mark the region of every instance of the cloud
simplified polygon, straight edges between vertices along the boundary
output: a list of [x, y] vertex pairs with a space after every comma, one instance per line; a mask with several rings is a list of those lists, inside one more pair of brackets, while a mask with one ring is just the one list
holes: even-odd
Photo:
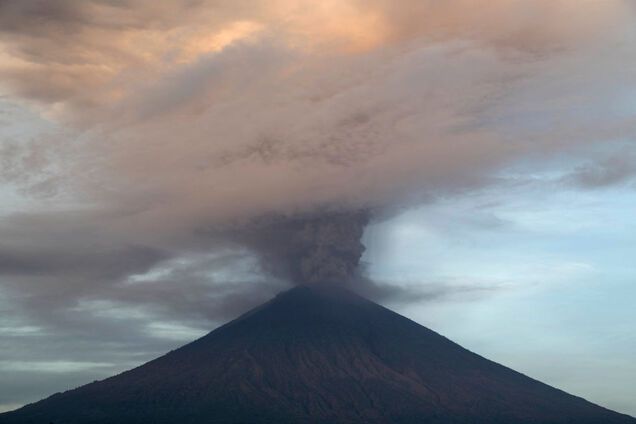
[[580, 188], [587, 189], [595, 189], [602, 188], [627, 182], [636, 175], [636, 158], [631, 152], [627, 151], [620, 154], [614, 155], [589, 163], [578, 166], [573, 172], [563, 178], [565, 182]]
[[119, 101], [126, 101], [129, 93], [149, 81], [163, 79], [175, 69], [195, 63], [203, 56], [221, 51], [233, 43], [263, 38], [278, 39], [288, 50], [301, 50], [314, 56], [332, 52], [357, 53], [384, 48], [401, 48], [415, 40], [421, 42], [444, 42], [450, 40], [470, 40], [506, 51], [521, 51], [542, 55], [579, 44], [590, 43], [628, 25], [633, 9], [628, 1], [614, 0], [600, 3], [590, 0], [492, 1], [486, 9], [470, 0], [456, 0], [441, 3], [433, 0], [403, 2], [399, 5], [385, 0], [308, 2], [300, 0], [278, 0], [266, 2], [255, 0], [226, 1], [222, 0], [167, 0], [158, 5], [147, 0], [121, 1], [88, 0], [83, 2], [68, 0], [49, 2], [38, 0], [5, 0], [0, 5], [0, 69], [6, 86], [16, 93], [54, 108], [58, 113], [85, 114], [87, 109], [102, 108]]
[[486, 285], [482, 283], [467, 283], [461, 284], [441, 282], [421, 282], [405, 284], [400, 284], [389, 281], [375, 281], [364, 277], [353, 286], [355, 291], [365, 297], [380, 303], [399, 306], [432, 302], [470, 301], [493, 296], [511, 288], [507, 285], [497, 284]]

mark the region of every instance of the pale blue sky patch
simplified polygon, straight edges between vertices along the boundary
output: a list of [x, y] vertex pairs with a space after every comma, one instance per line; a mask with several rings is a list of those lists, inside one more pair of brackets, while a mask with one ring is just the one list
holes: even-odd
[[[371, 275], [387, 281], [405, 282], [411, 286], [434, 283], [442, 287], [470, 284], [499, 288], [471, 298], [453, 296], [401, 307], [401, 311], [474, 351], [555, 386], [631, 414], [636, 413], [631, 399], [636, 398], [636, 367], [632, 364], [636, 353], [636, 283], [636, 268], [633, 261], [636, 255], [636, 192], [626, 187], [615, 187], [603, 190], [581, 191], [565, 187], [547, 190], [539, 185], [532, 184], [511, 189], [497, 188], [483, 191], [473, 196], [452, 197], [431, 205], [408, 211], [369, 229], [370, 250], [367, 255]], [[374, 250], [374, 240], [381, 240], [379, 252]]]

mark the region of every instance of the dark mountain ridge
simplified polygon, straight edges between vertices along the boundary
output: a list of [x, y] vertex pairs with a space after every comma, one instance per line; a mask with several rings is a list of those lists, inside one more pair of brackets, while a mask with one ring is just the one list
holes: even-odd
[[57, 424], [240, 423], [431, 423], [636, 424], [636, 419], [616, 413], [551, 387], [476, 355], [434, 332], [381, 306], [341, 289], [330, 287], [304, 286], [292, 289], [203, 337], [144, 365], [116, 376], [50, 397], [12, 412], [0, 414], [0, 424], [53, 423]]

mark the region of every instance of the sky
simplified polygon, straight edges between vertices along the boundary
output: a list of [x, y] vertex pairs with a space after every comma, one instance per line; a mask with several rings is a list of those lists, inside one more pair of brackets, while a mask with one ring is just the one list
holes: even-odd
[[[135, 366], [196, 338], [297, 283], [267, 248], [283, 255], [291, 246], [271, 236], [272, 228], [310, 228], [323, 247], [346, 244], [355, 258], [351, 288], [439, 332], [471, 350], [542, 381], [615, 410], [636, 415], [636, 336], [635, 287], [636, 214], [636, 9], [630, 0], [493, 0], [485, 4], [471, 0], [407, 0], [273, 1], [169, 0], [159, 3], [146, 0], [0, 0], [0, 410], [7, 410]], [[309, 259], [338, 275], [349, 275], [349, 267], [316, 254]], [[334, 216], [361, 223], [343, 239], [331, 229], [342, 227]]]

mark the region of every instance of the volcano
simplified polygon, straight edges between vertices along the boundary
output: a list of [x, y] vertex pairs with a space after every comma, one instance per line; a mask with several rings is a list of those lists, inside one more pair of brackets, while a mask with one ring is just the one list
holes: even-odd
[[475, 354], [432, 331], [383, 307], [344, 290], [331, 287], [301, 286], [280, 294], [272, 300], [197, 340], [146, 364], [116, 376], [55, 395], [12, 412], [0, 414], [0, 424], [52, 423], [56, 424], [243, 423], [330, 423], [506, 423], [636, 424], [636, 419], [606, 409], [539, 382]]

